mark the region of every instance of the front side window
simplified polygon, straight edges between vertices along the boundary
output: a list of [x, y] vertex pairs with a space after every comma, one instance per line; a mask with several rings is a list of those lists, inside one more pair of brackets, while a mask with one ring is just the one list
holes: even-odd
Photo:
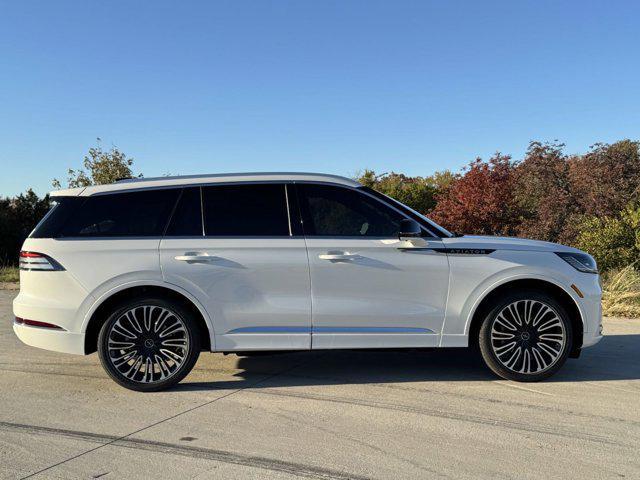
[[358, 189], [366, 192], [384, 202], [389, 203], [409, 217], [416, 221], [424, 227], [428, 231], [430, 236], [447, 238], [453, 236], [453, 234], [424, 215], [394, 199], [363, 185], [362, 186]]
[[78, 207], [76, 212], [67, 220], [58, 233], [58, 237], [104, 237], [161, 236], [164, 232], [169, 216], [179, 194], [180, 189], [166, 189], [98, 195], [89, 197]]
[[290, 231], [285, 184], [242, 184], [240, 185], [223, 185], [203, 187], [203, 211], [206, 236], [290, 236]]
[[303, 214], [305, 235], [314, 236], [361, 237], [396, 237], [398, 233], [400, 220], [406, 217], [377, 200], [355, 190], [342, 187], [314, 184], [300, 184], [299, 188], [301, 204]]

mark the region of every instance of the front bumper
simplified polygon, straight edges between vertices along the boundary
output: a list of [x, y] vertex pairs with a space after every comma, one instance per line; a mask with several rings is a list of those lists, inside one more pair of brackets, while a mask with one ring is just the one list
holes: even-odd
[[594, 345], [601, 341], [603, 337], [602, 332], [602, 325], [600, 324], [597, 330], [598, 331], [584, 332], [583, 337], [583, 341], [582, 348], [586, 348]]
[[84, 345], [85, 337], [84, 333], [74, 333], [62, 330], [58, 330], [22, 325], [14, 323], [13, 328], [15, 333], [20, 340], [27, 345], [44, 349], [65, 353], [84, 355], [85, 351]]
[[[570, 280], [572, 284], [570, 292], [578, 306], [583, 323], [583, 330], [582, 343], [579, 347], [582, 349], [596, 345], [602, 338], [602, 309], [601, 302], [602, 292], [598, 275], [587, 273], [574, 273], [574, 275]], [[580, 296], [576, 295], [575, 287], [577, 286]]]

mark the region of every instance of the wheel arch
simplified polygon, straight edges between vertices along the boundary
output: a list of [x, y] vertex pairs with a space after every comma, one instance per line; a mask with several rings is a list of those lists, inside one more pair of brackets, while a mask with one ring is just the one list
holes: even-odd
[[522, 290], [534, 290], [549, 294], [563, 306], [570, 318], [573, 334], [573, 343], [571, 347], [570, 356], [575, 358], [579, 355], [583, 340], [584, 324], [583, 316], [579, 306], [571, 294], [564, 288], [558, 284], [546, 279], [532, 278], [520, 278], [510, 280], [495, 286], [484, 293], [478, 300], [468, 319], [466, 331], [468, 335], [470, 346], [477, 346], [480, 328], [482, 321], [496, 300], [505, 293], [515, 289]]
[[213, 350], [214, 340], [213, 327], [205, 309], [192, 296], [175, 286], [164, 283], [142, 283], [138, 284], [127, 284], [111, 290], [100, 297], [94, 304], [85, 317], [83, 331], [85, 335], [84, 344], [85, 355], [95, 352], [97, 348], [97, 338], [101, 327], [107, 319], [110, 312], [119, 304], [127, 300], [152, 295], [178, 302], [193, 314], [200, 329], [200, 337], [202, 341], [202, 350], [209, 351]]

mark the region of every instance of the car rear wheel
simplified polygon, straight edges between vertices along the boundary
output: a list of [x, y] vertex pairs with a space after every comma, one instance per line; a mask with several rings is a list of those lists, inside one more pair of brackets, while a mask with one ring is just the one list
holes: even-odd
[[113, 380], [128, 389], [139, 391], [156, 391], [165, 389], [181, 381], [191, 370], [199, 357], [200, 345], [197, 326], [190, 313], [177, 304], [158, 298], [144, 298], [130, 301], [120, 305], [110, 316], [101, 328], [98, 339], [98, 352], [103, 367]]
[[566, 360], [572, 345], [572, 332], [571, 323], [565, 310], [553, 297], [541, 292], [530, 291], [511, 294], [499, 300], [484, 319], [479, 332], [479, 344], [481, 353], [488, 367], [500, 377], [510, 380], [525, 382], [532, 382], [542, 380], [551, 376], [563, 365]]

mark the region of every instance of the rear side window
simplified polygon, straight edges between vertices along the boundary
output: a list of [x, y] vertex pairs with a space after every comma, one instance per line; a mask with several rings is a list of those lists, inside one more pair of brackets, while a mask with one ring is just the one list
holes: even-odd
[[210, 236], [289, 236], [290, 232], [286, 193], [284, 184], [246, 184], [244, 185], [226, 185], [203, 187], [203, 202], [205, 226], [205, 235]]
[[200, 187], [184, 188], [173, 214], [165, 235], [174, 237], [179, 236], [203, 236], [202, 221]]
[[312, 184], [298, 185], [301, 193], [301, 205], [303, 214], [305, 235], [316, 236], [351, 237], [397, 237], [400, 222], [405, 216], [377, 200], [355, 190], [342, 187]]
[[61, 228], [74, 213], [85, 199], [81, 197], [52, 197], [53, 205], [49, 211], [37, 225], [30, 235], [31, 238], [52, 238], [56, 237]]
[[141, 236], [162, 236], [171, 212], [181, 189], [169, 189], [99, 195], [88, 197], [77, 210], [65, 223], [58, 233], [58, 237], [118, 237]]

